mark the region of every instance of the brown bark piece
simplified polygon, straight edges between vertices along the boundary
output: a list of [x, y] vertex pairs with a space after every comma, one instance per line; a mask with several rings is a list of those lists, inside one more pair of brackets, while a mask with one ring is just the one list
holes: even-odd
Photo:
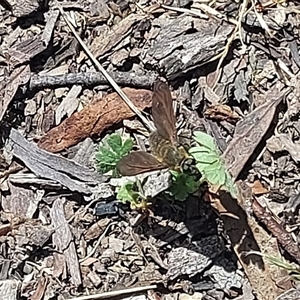
[[265, 188], [259, 180], [256, 180], [251, 184], [248, 185], [252, 188], [251, 189], [253, 194], [256, 195], [260, 195], [268, 193], [269, 191], [266, 187]]
[[265, 99], [270, 99], [246, 116], [244, 119], [237, 123], [234, 136], [223, 155], [229, 171], [235, 180], [262, 139], [267, 131], [273, 119], [276, 108], [288, 91], [287, 89], [282, 89], [282, 83], [280, 86], [276, 86], [265, 95]]
[[[45, 136], [40, 139], [38, 146], [43, 149], [53, 153], [61, 151], [76, 144], [86, 138], [91, 136], [98, 135], [104, 130], [112, 125], [135, 115], [126, 104], [122, 100], [116, 92], [108, 95], [96, 103], [88, 105], [82, 110], [74, 114], [68, 118], [58, 126], [49, 131]], [[140, 110], [144, 110], [146, 108], [151, 106], [152, 98], [152, 92], [147, 90], [138, 90], [130, 88], [124, 88], [123, 91]]]
[[35, 196], [33, 191], [27, 188], [19, 187], [21, 186], [14, 185], [8, 182], [10, 189], [10, 193], [5, 197], [3, 197], [1, 203], [3, 210], [11, 213], [16, 216], [23, 218], [32, 218], [37, 208], [38, 202], [34, 200]]
[[[221, 25], [220, 22], [213, 19], [204, 20], [183, 14], [175, 19], [169, 19], [163, 18], [156, 21], [161, 24], [161, 29], [152, 46], [145, 49], [142, 54], [143, 62], [153, 65], [158, 65], [165, 72], [165, 76], [169, 79], [173, 79], [182, 76], [182, 74], [202, 65], [210, 61], [214, 56], [218, 55], [226, 44], [227, 38], [234, 29], [231, 24]], [[193, 32], [188, 32], [193, 29]]]
[[47, 21], [46, 25], [42, 34], [31, 36], [26, 37], [28, 38], [23, 39], [19, 42], [15, 43], [14, 46], [7, 49], [7, 55], [10, 66], [12, 68], [20, 64], [24, 64], [29, 61], [37, 55], [44, 51], [47, 47], [51, 39], [57, 19], [59, 14], [57, 10], [52, 10], [45, 15], [46, 21]]
[[135, 24], [146, 17], [144, 14], [139, 15], [137, 14], [131, 14], [123, 19], [120, 23], [116, 25], [108, 31], [99, 36], [94, 38], [92, 44], [90, 45], [90, 49], [94, 56], [97, 58], [103, 55], [112, 50], [112, 48], [119, 44], [123, 40], [130, 34], [132, 29]]
[[37, 286], [33, 294], [30, 298], [30, 300], [39, 300], [43, 299], [44, 295], [47, 285], [47, 278], [42, 276], [37, 281]]
[[94, 170], [86, 167], [73, 161], [48, 152], [40, 149], [33, 143], [28, 142], [17, 130], [13, 128], [10, 134], [10, 139], [12, 143], [12, 152], [14, 156], [23, 161], [27, 168], [31, 170], [36, 176], [53, 180], [67, 187], [71, 190], [86, 194], [92, 193], [89, 184], [94, 185], [103, 182], [107, 179]]
[[58, 251], [64, 254], [66, 261], [68, 269], [68, 273], [70, 274], [72, 283], [76, 286], [80, 285], [82, 281], [78, 258], [75, 245], [73, 239], [72, 234], [65, 216], [64, 210], [64, 206], [65, 200], [61, 199], [57, 199], [54, 203], [50, 214], [55, 231], [53, 235], [53, 243], [57, 248]]
[[209, 118], [221, 121], [226, 121], [230, 123], [234, 124], [240, 119], [239, 115], [235, 112], [227, 105], [221, 104], [216, 104], [218, 105], [214, 105], [206, 109], [205, 114], [205, 116], [209, 117]]

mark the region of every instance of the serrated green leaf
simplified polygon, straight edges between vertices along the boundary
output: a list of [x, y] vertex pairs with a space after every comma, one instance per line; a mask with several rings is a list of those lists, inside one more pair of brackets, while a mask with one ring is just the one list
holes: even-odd
[[193, 193], [198, 189], [200, 185], [199, 182], [195, 181], [195, 177], [188, 177], [188, 179], [186, 183], [188, 193]]
[[134, 183], [132, 182], [128, 182], [119, 188], [116, 198], [122, 202], [124, 203], [127, 202], [134, 202], [136, 201], [138, 197], [138, 193], [134, 191]]
[[118, 159], [117, 155], [109, 149], [104, 146], [100, 147], [99, 146], [99, 151], [96, 155], [96, 159], [100, 161], [98, 162], [105, 163], [109, 164], [113, 162], [117, 159]]
[[121, 157], [122, 157], [128, 154], [132, 148], [133, 146], [133, 141], [130, 139], [126, 139], [128, 140], [125, 140], [121, 149], [120, 153]]
[[225, 190], [229, 192], [233, 198], [237, 198], [237, 189], [235, 184], [232, 178], [228, 172], [226, 170], [226, 178], [224, 186]]
[[226, 174], [225, 169], [221, 168], [218, 174], [219, 181], [218, 182], [221, 186], [225, 184], [226, 182], [227, 177]]
[[226, 176], [224, 172], [217, 172], [211, 171], [213, 172], [205, 172], [204, 176], [205, 176], [207, 180], [210, 184], [215, 185], [221, 186], [224, 185], [226, 178]]
[[199, 144], [213, 151], [216, 151], [217, 149], [217, 147], [215, 143], [213, 138], [209, 135], [203, 132], [197, 131], [195, 131], [194, 134], [194, 140]]
[[203, 146], [199, 146], [201, 145], [197, 146], [196, 146], [189, 149], [189, 153], [191, 154], [200, 153], [215, 153], [213, 152], [209, 149]]
[[131, 139], [128, 139], [123, 142], [121, 136], [116, 133], [108, 136], [103, 140], [101, 144], [98, 148], [98, 153], [96, 153], [96, 159], [98, 168], [100, 172], [105, 173], [115, 169], [116, 165], [121, 158], [127, 154], [128, 154], [132, 147], [133, 143]]
[[210, 184], [214, 185], [226, 190], [234, 197], [236, 197], [237, 191], [234, 182], [229, 174], [226, 169], [223, 160], [220, 155], [218, 148], [214, 142], [213, 138], [205, 133], [197, 131], [199, 132], [194, 132], [194, 140], [200, 145], [190, 148], [189, 152], [193, 157], [196, 161], [196, 166], [202, 174], [201, 182], [206, 181]]
[[109, 135], [105, 141], [110, 148], [116, 153], [119, 154], [121, 152], [122, 146], [122, 139], [120, 135], [116, 133]]
[[172, 177], [173, 182], [172, 185], [169, 189], [170, 195], [174, 196], [175, 200], [183, 201], [184, 200], [188, 197], [188, 194], [194, 193], [199, 187], [200, 186], [200, 182], [195, 180], [195, 176], [191, 176], [183, 173], [179, 173], [174, 171], [171, 171]]
[[192, 154], [193, 158], [195, 159], [197, 163], [210, 164], [216, 163], [220, 158], [221, 157], [212, 152], [197, 152]]
[[202, 163], [198, 163], [196, 164], [197, 168], [201, 171], [199, 172], [219, 172], [222, 168], [222, 166], [219, 161], [217, 161], [211, 164]]
[[169, 191], [170, 193], [175, 199], [176, 200], [182, 201], [185, 200], [188, 195], [187, 191], [183, 189], [179, 189], [177, 185], [173, 185], [169, 188], [168, 192]]

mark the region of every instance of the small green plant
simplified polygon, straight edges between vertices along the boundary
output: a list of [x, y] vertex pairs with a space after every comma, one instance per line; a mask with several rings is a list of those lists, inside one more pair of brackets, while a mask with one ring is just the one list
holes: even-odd
[[175, 199], [176, 200], [182, 201], [186, 200], [187, 196], [195, 192], [199, 189], [201, 183], [197, 178], [196, 176], [183, 173], [181, 173], [174, 171], [170, 171], [172, 176], [172, 184], [168, 191]]
[[117, 200], [119, 200], [124, 203], [129, 203], [132, 210], [133, 209], [142, 209], [146, 210], [149, 205], [147, 197], [145, 197], [142, 188], [141, 182], [137, 179], [136, 178], [136, 182], [128, 181], [118, 189], [117, 196], [116, 195]]
[[130, 138], [123, 141], [119, 133], [114, 133], [104, 138], [100, 145], [98, 149], [98, 153], [96, 155], [96, 159], [98, 168], [101, 173], [105, 173], [109, 171], [114, 170], [118, 161], [123, 157], [129, 153], [133, 146], [133, 142]]
[[212, 137], [204, 132], [195, 131], [193, 138], [196, 142], [197, 146], [190, 148], [189, 152], [196, 161], [196, 166], [202, 175], [201, 182], [206, 181], [212, 186], [217, 187], [217, 189], [223, 189], [229, 192], [233, 196], [231, 197], [236, 197], [236, 188], [232, 179], [225, 167], [224, 161], [221, 157], [217, 147]]

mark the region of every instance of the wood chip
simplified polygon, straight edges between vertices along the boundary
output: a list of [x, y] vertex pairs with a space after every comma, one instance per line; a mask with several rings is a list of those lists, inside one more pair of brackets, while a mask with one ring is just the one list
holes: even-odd
[[279, 84], [265, 94], [265, 99], [269, 99], [266, 103], [257, 108], [245, 117], [244, 119], [237, 123], [233, 139], [231, 141], [223, 154], [223, 156], [228, 167], [228, 171], [230, 172], [234, 179], [236, 179], [260, 142], [268, 129], [273, 119], [276, 108], [288, 91], [286, 88], [283, 89], [281, 84]]
[[[180, 76], [183, 73], [194, 69], [207, 62], [215, 56], [219, 54], [226, 43], [226, 37], [228, 37], [233, 29], [233, 25], [227, 24], [224, 26], [220, 26], [219, 22], [212, 19], [208, 20], [202, 20], [183, 14], [174, 20], [163, 19], [159, 20], [161, 23], [161, 30], [153, 46], [143, 52], [144, 61], [152, 65], [159, 65], [169, 79], [173, 79]], [[196, 32], [186, 34], [190, 30], [196, 30]], [[206, 31], [202, 29], [206, 27]]]
[[11, 8], [13, 12], [13, 15], [17, 17], [22, 17], [27, 16], [37, 10], [40, 5], [40, 3], [43, 1], [37, 0], [6, 0], [7, 3]]
[[238, 114], [232, 110], [231, 109], [229, 106], [222, 104], [218, 104], [220, 105], [216, 105], [212, 106], [205, 110], [205, 115], [210, 118], [213, 119], [220, 121], [226, 121], [230, 123], [235, 124], [240, 118]]
[[297, 143], [297, 144], [292, 141], [290, 136], [288, 135], [290, 134], [278, 134], [278, 135], [271, 137], [267, 142], [267, 149], [271, 152], [273, 153], [278, 152], [285, 151], [289, 152], [293, 160], [297, 163], [300, 161], [300, 144]]
[[5, 113], [10, 103], [14, 97], [19, 87], [25, 84], [29, 81], [30, 77], [30, 70], [29, 66], [21, 66], [17, 68], [13, 70], [13, 71], [7, 80], [0, 83], [0, 121], [2, 120]]
[[0, 283], [0, 298], [4, 300], [12, 300], [17, 299], [18, 294], [21, 283], [20, 281], [16, 280], [1, 280]]
[[125, 18], [119, 23], [112, 28], [109, 32], [105, 32], [101, 35], [94, 38], [91, 45], [90, 44], [90, 49], [93, 54], [96, 58], [100, 57], [112, 50], [112, 48], [121, 42], [131, 31], [134, 24], [146, 17], [144, 14], [138, 15], [140, 14], [131, 14]]
[[1, 204], [3, 209], [11, 213], [15, 216], [31, 219], [36, 211], [38, 204], [42, 197], [35, 197], [33, 190], [8, 183], [10, 190], [10, 194], [2, 198]]
[[29, 142], [16, 130], [12, 128], [10, 135], [10, 139], [13, 144], [13, 152], [14, 156], [20, 159], [31, 170], [38, 176], [55, 180], [73, 191], [78, 191], [82, 193], [87, 194], [91, 192], [88, 183], [97, 184], [102, 182], [105, 178], [91, 169], [85, 167], [65, 158], [49, 153], [39, 148], [34, 144]]
[[48, 281], [46, 277], [41, 276], [37, 281], [37, 285], [35, 290], [33, 294], [30, 298], [30, 300], [39, 300], [43, 299], [46, 287], [47, 287], [47, 281]]
[[76, 286], [79, 286], [82, 282], [81, 278], [81, 274], [77, 254], [76, 248], [73, 239], [72, 234], [67, 221], [65, 218], [64, 210], [64, 206], [65, 200], [61, 199], [57, 199], [54, 203], [50, 213], [52, 224], [55, 229], [55, 233], [53, 235], [53, 243], [57, 248], [58, 251], [63, 253], [65, 258], [68, 269], [68, 273], [70, 274], [72, 283]]
[[55, 123], [56, 125], [60, 124], [62, 118], [66, 115], [69, 117], [77, 110], [79, 103], [79, 99], [77, 99], [78, 95], [81, 93], [82, 89], [83, 88], [79, 85], [73, 85], [72, 87], [66, 96], [57, 108], [55, 112]]

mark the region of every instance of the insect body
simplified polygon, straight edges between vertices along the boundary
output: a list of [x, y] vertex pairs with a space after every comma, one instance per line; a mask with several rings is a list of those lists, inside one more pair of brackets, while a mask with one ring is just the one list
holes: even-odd
[[135, 175], [149, 171], [162, 169], [164, 168], [168, 168], [176, 170], [180, 168], [180, 164], [187, 155], [184, 150], [177, 146], [176, 121], [173, 109], [171, 93], [168, 87], [165, 83], [158, 81], [154, 85], [152, 108], [152, 113], [154, 124], [156, 128], [156, 131], [151, 133], [149, 139], [151, 154], [143, 151], [136, 151], [130, 153], [119, 161], [117, 165], [117, 168], [121, 175], [130, 176]]
[[150, 136], [149, 140], [151, 152], [161, 163], [168, 167], [172, 168], [176, 168], [176, 166], [180, 165], [181, 162], [184, 157], [183, 157], [181, 152], [171, 141], [166, 139], [161, 136], [156, 132], [153, 132]]

